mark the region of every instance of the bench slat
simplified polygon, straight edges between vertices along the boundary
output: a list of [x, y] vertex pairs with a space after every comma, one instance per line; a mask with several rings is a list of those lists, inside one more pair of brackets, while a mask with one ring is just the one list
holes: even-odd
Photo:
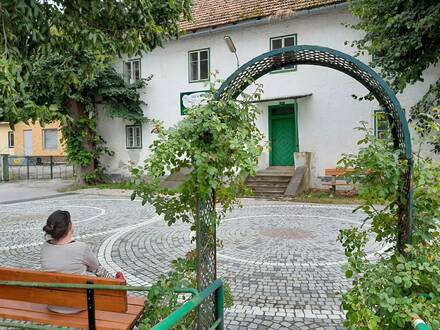
[[[0, 297], [6, 299], [16, 300], [44, 304], [77, 308], [87, 308], [87, 300], [85, 290], [82, 290], [85, 292], [79, 292], [42, 288], [30, 288], [9, 286], [0, 288]], [[125, 312], [127, 309], [127, 305], [123, 306], [126, 301], [126, 297], [119, 297], [103, 295], [100, 295], [98, 290], [95, 290], [95, 309], [100, 310], [118, 312]], [[126, 293], [123, 290], [122, 293]]]
[[343, 176], [349, 173], [354, 171], [354, 169], [342, 169], [332, 168], [329, 168], [325, 169], [325, 175], [328, 176]]
[[[21, 302], [14, 300], [0, 299], [0, 317], [5, 318], [25, 321], [29, 321], [44, 324], [51, 324], [59, 326], [80, 328], [84, 329], [88, 329], [88, 320], [86, 311], [71, 315], [60, 314], [48, 311], [46, 305], [27, 302]], [[96, 319], [97, 329], [109, 330], [130, 329], [143, 313], [143, 306], [138, 305], [141, 298], [137, 298], [131, 303], [132, 297], [128, 297], [128, 313], [121, 313], [101, 311], [97, 310], [95, 315]]]
[[[69, 289], [63, 288], [58, 289], [38, 288], [11, 286], [4, 286], [0, 288], [0, 298], [11, 299], [36, 303], [62, 306], [66, 307], [87, 308], [86, 289]], [[125, 280], [102, 278], [70, 274], [42, 272], [43, 271], [28, 270], [13, 268], [0, 268], [0, 281], [7, 281], [43, 282], [52, 283], [62, 283], [85, 284], [88, 280], [95, 284], [118, 285], [125, 285]], [[95, 290], [95, 306], [97, 310], [102, 310], [116, 312], [123, 312], [127, 311], [127, 295], [125, 291], [107, 290]]]

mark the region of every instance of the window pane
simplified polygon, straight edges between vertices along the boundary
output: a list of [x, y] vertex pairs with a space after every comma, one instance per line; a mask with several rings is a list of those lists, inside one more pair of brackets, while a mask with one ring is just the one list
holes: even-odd
[[134, 147], [134, 129], [133, 127], [129, 127], [129, 147]]
[[191, 62], [190, 67], [191, 72], [190, 75], [190, 80], [199, 80], [198, 63], [199, 62]]
[[209, 69], [208, 60], [205, 60], [200, 62], [200, 79], [208, 79], [209, 75]]
[[195, 61], [196, 63], [198, 60], [198, 52], [192, 52], [194, 53], [190, 53], [190, 61], [193, 62]]
[[202, 51], [200, 51], [200, 58], [201, 62], [203, 60], [207, 60], [208, 58], [208, 51], [206, 50]]
[[375, 129], [376, 137], [380, 139], [385, 139], [390, 136], [388, 135], [390, 134], [389, 127], [389, 123], [387, 119], [387, 115], [382, 111], [378, 111], [376, 112], [375, 113]]
[[272, 39], [272, 50], [282, 48], [282, 40], [280, 39]]
[[44, 139], [44, 149], [52, 150], [56, 150], [57, 148], [57, 130], [53, 129], [49, 129], [51, 130], [45, 130], [43, 131]]
[[136, 81], [140, 79], [140, 61], [138, 60], [133, 62], [133, 79]]
[[14, 132], [10, 131], [9, 133], [8, 131], [8, 146], [9, 148], [13, 148], [15, 144], [14, 141]]
[[384, 131], [388, 129], [388, 123], [387, 121], [383, 121], [381, 120], [377, 122], [377, 129], [380, 131]]
[[284, 47], [294, 46], [295, 44], [295, 37], [291, 36], [293, 37], [286, 37], [284, 40]]
[[140, 127], [136, 127], [135, 132], [136, 132], [135, 141], [136, 142], [135, 145], [137, 147], [141, 147], [141, 129]]
[[131, 63], [129, 62], [125, 62], [124, 65], [124, 80], [127, 82], [125, 83], [130, 83], [131, 73]]

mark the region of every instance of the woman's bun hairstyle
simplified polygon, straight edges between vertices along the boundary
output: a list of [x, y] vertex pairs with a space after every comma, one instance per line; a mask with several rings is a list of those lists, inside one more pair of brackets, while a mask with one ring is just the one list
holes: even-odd
[[57, 210], [48, 217], [46, 225], [43, 228], [43, 230], [46, 234], [51, 236], [54, 240], [58, 240], [66, 236], [69, 230], [71, 224], [71, 220], [70, 213], [67, 211]]

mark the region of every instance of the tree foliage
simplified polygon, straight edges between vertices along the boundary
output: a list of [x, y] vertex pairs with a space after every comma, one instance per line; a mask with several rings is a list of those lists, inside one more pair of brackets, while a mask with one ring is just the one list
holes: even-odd
[[[401, 255], [397, 249], [399, 221], [397, 208], [399, 197], [398, 186], [405, 169], [405, 162], [399, 162], [399, 151], [392, 150], [390, 141], [379, 140], [367, 129], [366, 124], [360, 128], [367, 136], [359, 142], [363, 147], [357, 155], [345, 155], [340, 162], [341, 166], [355, 170], [350, 175], [363, 202], [359, 208], [366, 213], [365, 224], [362, 229], [354, 228], [342, 230], [338, 238], [343, 244], [348, 261], [346, 276], [353, 279], [353, 286], [343, 297], [343, 307], [346, 312], [345, 326], [349, 329], [410, 329], [412, 314], [417, 314], [435, 329], [440, 328], [440, 244], [439, 236], [440, 230], [440, 183], [439, 179], [440, 165], [428, 159], [421, 158], [414, 154], [416, 160], [414, 168], [414, 204], [413, 219], [414, 225], [413, 244], [406, 247], [406, 255]], [[386, 252], [376, 256], [378, 260], [372, 260], [367, 256], [366, 245], [372, 238], [389, 248]]]
[[[364, 32], [362, 39], [356, 41], [352, 44], [358, 48], [360, 53], [367, 51], [373, 56], [372, 65], [379, 67], [383, 76], [390, 81], [396, 92], [401, 92], [410, 84], [423, 80], [423, 73], [429, 68], [437, 64], [440, 59], [440, 2], [436, 0], [363, 0], [359, 1], [350, 1], [350, 10], [361, 21], [353, 27]], [[435, 151], [440, 152], [440, 138], [439, 131], [440, 113], [438, 109], [440, 105], [440, 77], [436, 82], [430, 87], [425, 96], [411, 111], [411, 118], [420, 127], [423, 134], [430, 137], [430, 141]]]
[[[111, 67], [115, 58], [122, 54], [132, 55], [150, 51], [156, 47], [162, 45], [163, 40], [179, 36], [178, 22], [183, 18], [190, 19], [190, 0], [157, 1], [153, 0], [98, 1], [80, 0], [1, 0], [0, 5], [0, 51], [2, 55], [0, 62], [0, 71], [5, 73], [0, 76], [0, 119], [8, 121], [12, 124], [18, 121], [39, 120], [43, 123], [59, 120], [65, 125], [66, 137], [69, 156], [81, 169], [85, 169], [89, 172], [100, 171], [95, 165], [102, 147], [102, 139], [96, 135], [95, 97], [99, 95], [103, 98], [111, 116], [116, 116], [135, 121], [139, 116], [141, 111], [139, 99], [134, 95], [135, 89], [120, 82]], [[142, 82], [135, 87], [142, 87]]]
[[[56, 0], [52, 1], [24, 0], [2, 0], [0, 4], [0, 51], [2, 55], [0, 70], [6, 74], [1, 79], [0, 107], [4, 118], [12, 122], [22, 119], [21, 110], [24, 106], [28, 109], [33, 105], [36, 113], [41, 113], [43, 106], [54, 104], [51, 99], [31, 103], [32, 95], [28, 89], [34, 69], [34, 65], [48, 57], [58, 56], [66, 59], [66, 64], [74, 65], [69, 80], [58, 80], [56, 88], [61, 91], [80, 90], [84, 75], [90, 80], [104, 69], [106, 64], [120, 54], [139, 54], [143, 51], [150, 51], [161, 44], [164, 39], [177, 37], [179, 32], [178, 23], [181, 18], [190, 18], [190, 0], [158, 1], [144, 0], [122, 1]], [[55, 71], [46, 66], [46, 70]]]

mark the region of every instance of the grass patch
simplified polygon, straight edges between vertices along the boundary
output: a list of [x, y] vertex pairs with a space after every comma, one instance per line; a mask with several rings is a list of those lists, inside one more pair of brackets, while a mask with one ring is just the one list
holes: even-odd
[[296, 202], [314, 203], [327, 204], [360, 204], [361, 202], [353, 192], [338, 192], [334, 194], [330, 191], [313, 189], [313, 190], [303, 193], [297, 196], [291, 197], [286, 197], [282, 199], [287, 199]]
[[133, 190], [133, 184], [130, 182], [125, 182], [104, 183], [100, 184], [90, 185], [86, 184], [82, 185], [74, 184], [70, 185], [70, 186], [59, 189], [60, 192], [68, 192], [80, 190], [85, 189], [112, 189], [129, 190]]

